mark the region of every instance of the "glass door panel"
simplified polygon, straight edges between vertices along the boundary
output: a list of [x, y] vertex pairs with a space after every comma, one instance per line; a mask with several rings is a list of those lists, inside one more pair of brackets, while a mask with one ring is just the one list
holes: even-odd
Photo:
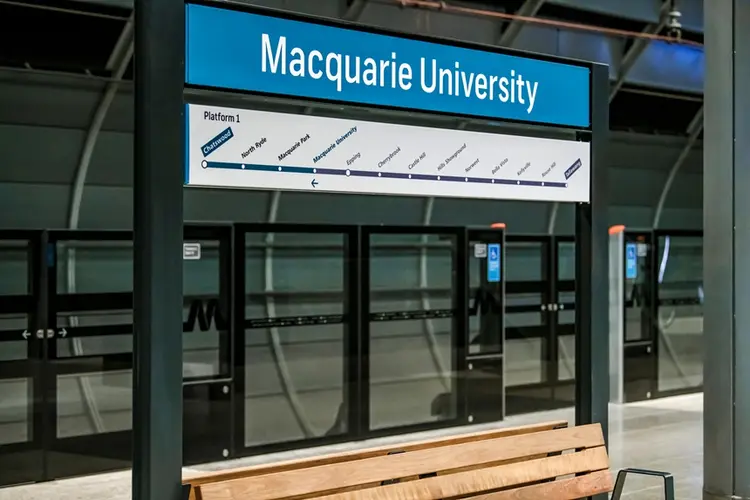
[[133, 265], [131, 232], [77, 232], [50, 232], [49, 250], [50, 266], [48, 276], [49, 295], [48, 326], [46, 333], [51, 390], [47, 412], [54, 429], [47, 456], [50, 477], [56, 478], [100, 472], [128, 467], [131, 459], [132, 397], [132, 293]]
[[553, 396], [550, 376], [555, 364], [551, 357], [549, 310], [551, 305], [549, 264], [550, 239], [545, 237], [507, 235], [506, 240], [506, 344], [505, 348], [506, 402], [506, 414], [528, 413], [548, 408]]
[[369, 429], [376, 430], [432, 424], [457, 419], [456, 352], [454, 348], [459, 333], [456, 328], [456, 273], [455, 258], [458, 242], [457, 236], [418, 228], [367, 228], [363, 239], [369, 258], [363, 302], [367, 303], [367, 338], [369, 353]]
[[251, 224], [236, 226], [237, 250], [235, 273], [241, 277], [235, 310], [240, 316], [236, 343], [242, 351], [236, 354], [237, 423], [243, 428], [238, 434], [240, 448], [270, 446], [299, 441], [322, 441], [329, 437], [340, 437], [352, 431], [357, 415], [351, 415], [356, 400], [350, 396], [356, 361], [350, 353], [357, 348], [351, 336], [356, 309], [350, 299], [352, 291], [351, 250], [357, 246], [356, 232], [299, 224]]
[[703, 236], [657, 235], [657, 248], [658, 271], [657, 284], [658, 303], [657, 314], [659, 341], [657, 350], [658, 366], [657, 389], [659, 393], [681, 392], [690, 389], [698, 390], [702, 385], [703, 300]]
[[18, 232], [0, 232], [0, 327], [0, 486], [44, 480], [44, 425], [40, 417], [44, 402], [41, 396], [42, 388], [42, 340], [35, 334], [39, 324], [36, 319], [35, 277], [38, 273], [39, 255], [39, 234], [22, 234]]
[[623, 385], [625, 401], [637, 401], [653, 398], [656, 375], [656, 355], [653, 335], [655, 306], [655, 265], [653, 241], [653, 233], [626, 231], [624, 235], [625, 274], [624, 281], [624, 293], [625, 301], [624, 308]]

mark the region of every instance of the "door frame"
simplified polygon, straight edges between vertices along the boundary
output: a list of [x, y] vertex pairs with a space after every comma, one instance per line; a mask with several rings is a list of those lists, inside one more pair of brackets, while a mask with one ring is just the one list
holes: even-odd
[[[540, 294], [541, 305], [517, 306], [506, 306], [506, 314], [530, 312], [540, 313], [541, 324], [537, 326], [523, 327], [536, 330], [533, 338], [539, 338], [543, 341], [540, 355], [541, 382], [523, 385], [510, 386], [519, 391], [540, 389], [548, 392], [547, 399], [548, 403], [538, 407], [533, 411], [542, 411], [568, 406], [567, 402], [557, 399], [558, 390], [575, 383], [575, 379], [559, 380], [559, 342], [563, 331], [573, 329], [566, 335], [577, 334], [576, 324], [560, 324], [559, 319], [562, 308], [574, 311], [576, 306], [575, 302], [566, 302], [559, 299], [560, 292], [575, 292], [575, 278], [571, 280], [561, 280], [559, 276], [559, 267], [560, 243], [575, 243], [574, 235], [524, 234], [510, 234], [505, 237], [507, 246], [516, 243], [530, 243], [539, 244], [541, 248], [540, 280], [530, 281], [506, 281], [506, 296], [525, 293]], [[570, 405], [575, 405], [575, 400]]]
[[[466, 308], [467, 314], [463, 336], [463, 342], [465, 346], [462, 370], [462, 386], [468, 422], [484, 423], [504, 419], [506, 415], [506, 326], [506, 233], [504, 224], [497, 224], [490, 227], [470, 227], [466, 229], [465, 255], [466, 269], [466, 283], [461, 293], [466, 297]], [[499, 301], [487, 306], [482, 303], [485, 296], [480, 293], [485, 278], [480, 278], [477, 295], [472, 293], [471, 267], [469, 262], [478, 257], [472, 252], [474, 243], [495, 244], [500, 245], [500, 275], [498, 280], [499, 294], [493, 298]], [[471, 352], [471, 336], [470, 319], [475, 310], [480, 321], [484, 307], [497, 307], [496, 313], [500, 316], [500, 341], [497, 352]], [[500, 377], [499, 405], [481, 404], [488, 398], [494, 396], [493, 381], [487, 381], [483, 373], [491, 373], [499, 369]], [[489, 253], [479, 261], [480, 276], [486, 276]], [[480, 376], [476, 387], [470, 387], [477, 380], [474, 376], [476, 366], [479, 367]], [[472, 300], [475, 300], [474, 306], [470, 305]]]
[[0, 315], [25, 314], [27, 319], [26, 329], [12, 329], [0, 331], [0, 344], [27, 339], [26, 358], [18, 360], [0, 361], [0, 381], [19, 378], [27, 381], [26, 419], [28, 440], [24, 441], [0, 445], [0, 457], [5, 456], [12, 457], [18, 454], [31, 454], [38, 467], [26, 469], [22, 472], [29, 473], [15, 478], [7, 477], [0, 485], [2, 487], [20, 483], [42, 481], [47, 477], [47, 466], [44, 454], [45, 446], [49, 439], [48, 421], [45, 417], [44, 406], [44, 395], [47, 389], [45, 372], [48, 368], [43, 361], [45, 345], [40, 335], [44, 326], [43, 303], [39, 300], [42, 295], [39, 289], [41, 283], [40, 276], [45, 265], [46, 257], [43, 251], [45, 233], [40, 230], [0, 230], [0, 242], [18, 241], [26, 243], [27, 290], [25, 294], [17, 294], [0, 296]]
[[661, 343], [661, 333], [658, 321], [662, 300], [659, 294], [659, 274], [661, 249], [660, 242], [660, 237], [673, 237], [677, 238], [684, 237], [703, 238], [703, 230], [675, 229], [657, 229], [652, 231], [652, 244], [653, 254], [652, 265], [654, 266], [652, 274], [653, 304], [653, 333], [654, 337], [653, 348], [653, 355], [655, 368], [652, 394], [652, 398], [660, 398], [688, 394], [699, 393], [703, 391], [703, 384], [678, 389], [664, 390], [659, 390], [659, 366]]
[[[364, 225], [359, 227], [361, 232], [360, 289], [360, 328], [361, 344], [360, 389], [361, 419], [360, 428], [367, 437], [375, 437], [417, 432], [457, 426], [467, 422], [466, 380], [466, 364], [468, 321], [468, 296], [460, 291], [468, 289], [468, 233], [465, 227], [451, 226], [431, 226], [417, 225], [405, 226]], [[452, 321], [451, 356], [451, 371], [454, 386], [450, 394], [454, 401], [454, 417], [447, 419], [373, 429], [370, 420], [371, 399], [370, 394], [371, 381], [370, 358], [371, 325], [376, 314], [371, 312], [371, 267], [372, 247], [371, 243], [373, 235], [387, 235], [444, 236], [454, 239], [451, 254], [452, 277], [451, 284], [451, 311], [433, 310], [414, 311], [416, 317], [423, 319], [451, 317]], [[412, 247], [426, 250], [428, 243], [423, 241]], [[419, 287], [416, 291], [422, 291]]]
[[[233, 371], [234, 375], [232, 413], [235, 430], [233, 438], [233, 456], [237, 457], [331, 444], [353, 440], [364, 434], [360, 412], [361, 404], [361, 375], [364, 363], [360, 363], [361, 339], [359, 335], [361, 308], [360, 292], [358, 287], [361, 245], [361, 233], [358, 226], [328, 224], [282, 223], [234, 223], [232, 262], [233, 260]], [[344, 277], [343, 290], [343, 314], [299, 316], [308, 320], [304, 325], [343, 324], [343, 399], [339, 408], [339, 415], [344, 417], [347, 425], [346, 431], [334, 434], [308, 438], [286, 440], [246, 445], [246, 424], [253, 417], [248, 414], [246, 403], [246, 347], [247, 330], [275, 327], [294, 327], [294, 318], [246, 317], [246, 299], [251, 294], [247, 290], [247, 269], [246, 254], [249, 243], [248, 234], [259, 234], [264, 236], [255, 244], [272, 249], [268, 241], [268, 233], [279, 234], [341, 234], [344, 238], [342, 253]]]

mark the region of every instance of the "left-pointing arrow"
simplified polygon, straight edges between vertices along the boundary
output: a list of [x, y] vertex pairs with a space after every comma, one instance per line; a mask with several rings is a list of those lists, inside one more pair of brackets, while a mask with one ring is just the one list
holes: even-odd
[[314, 189], [317, 185], [318, 183], [314, 178], [311, 183], [311, 184]]
[[24, 330], [22, 334], [22, 336], [24, 339], [28, 339], [30, 335], [31, 334], [27, 331], [29, 330]]

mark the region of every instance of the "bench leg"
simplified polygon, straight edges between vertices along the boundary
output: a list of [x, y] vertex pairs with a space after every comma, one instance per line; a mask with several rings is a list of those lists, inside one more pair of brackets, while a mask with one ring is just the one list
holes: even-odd
[[190, 484], [186, 484], [182, 486], [182, 500], [190, 500], [191, 489], [191, 485]]
[[630, 468], [625, 468], [618, 472], [611, 500], [620, 500], [623, 490], [627, 475], [632, 474], [662, 477], [664, 482], [664, 500], [675, 500], [674, 485], [674, 479], [671, 473], [650, 470]]

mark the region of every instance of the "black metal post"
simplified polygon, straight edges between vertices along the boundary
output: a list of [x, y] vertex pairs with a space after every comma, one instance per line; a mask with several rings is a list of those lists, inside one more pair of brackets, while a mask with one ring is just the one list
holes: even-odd
[[750, 5], [747, 0], [724, 0], [716, 2], [704, 0], [705, 58], [704, 122], [703, 157], [704, 161], [703, 190], [703, 279], [705, 292], [703, 334], [703, 500], [750, 499], [750, 330], [750, 260], [747, 256], [750, 252], [750, 198], [747, 193], [750, 182], [750, 96], [747, 91], [750, 81]]
[[592, 123], [591, 146], [591, 172], [590, 203], [576, 205], [576, 287], [575, 291], [576, 311], [576, 407], [575, 416], [576, 424], [601, 423], [606, 441], [608, 437], [609, 366], [609, 347], [608, 240], [607, 221], [608, 199], [606, 152], [609, 130], [609, 75], [607, 66], [595, 64], [592, 68], [592, 88], [591, 109]]
[[184, 4], [182, 0], [135, 0], [135, 104], [134, 233], [134, 390], [133, 413], [134, 448], [133, 465], [133, 499], [138, 500], [181, 500], [182, 434], [182, 273], [183, 207], [182, 196], [184, 147], [183, 143], [184, 25]]

